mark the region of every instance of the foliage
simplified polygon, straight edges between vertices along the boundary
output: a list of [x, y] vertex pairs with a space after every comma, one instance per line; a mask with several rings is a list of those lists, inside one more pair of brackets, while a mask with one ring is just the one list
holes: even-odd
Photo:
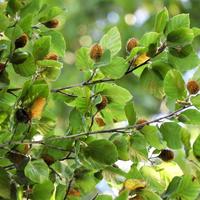
[[[82, 47], [76, 51], [76, 67], [84, 74], [84, 81], [80, 83], [57, 88], [52, 87], [52, 82], [58, 78], [62, 70], [66, 46], [64, 37], [57, 28], [59, 24], [58, 15], [64, 15], [62, 8], [48, 6], [43, 0], [33, 1], [10, 0], [0, 4], [0, 18], [3, 22], [0, 26], [1, 35], [0, 44], [0, 152], [0, 199], [42, 199], [46, 200], [107, 199], [125, 200], [130, 199], [173, 199], [194, 200], [200, 197], [200, 167], [199, 163], [200, 155], [200, 136], [192, 134], [191, 130], [200, 127], [200, 103], [199, 92], [200, 78], [199, 59], [193, 45], [193, 41], [198, 35], [198, 28], [190, 27], [189, 14], [180, 14], [170, 18], [166, 8], [160, 11], [155, 18], [154, 30], [143, 35], [129, 53], [123, 58], [119, 53], [123, 46], [121, 40], [122, 30], [113, 27], [105, 33], [98, 43], [97, 48]], [[136, 75], [142, 90], [147, 91], [160, 102], [167, 111], [160, 110], [162, 115], [149, 120], [140, 118], [143, 114], [138, 111], [130, 91], [117, 83], [128, 75]], [[66, 106], [71, 108], [68, 127], [65, 133], [59, 133], [55, 128], [57, 122], [55, 117], [51, 112], [51, 104], [58, 99], [63, 100]], [[117, 188], [119, 192], [118, 196], [100, 195], [96, 190], [96, 185], [104, 179], [111, 188]], [[192, 85], [188, 86], [184, 79], [185, 72], [195, 68]], [[119, 168], [118, 160], [132, 162], [131, 168], [126, 172]], [[12, 87], [16, 80], [11, 79], [13, 73], [24, 81], [21, 88]]]

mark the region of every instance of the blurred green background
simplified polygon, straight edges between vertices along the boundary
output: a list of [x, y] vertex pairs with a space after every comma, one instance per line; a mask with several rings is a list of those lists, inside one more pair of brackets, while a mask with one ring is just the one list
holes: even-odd
[[[127, 40], [132, 37], [140, 38], [144, 33], [153, 30], [154, 21], [156, 13], [161, 10], [165, 6], [169, 10], [170, 16], [173, 16], [180, 13], [189, 13], [191, 18], [191, 26], [198, 26], [200, 17], [200, 0], [120, 0], [56, 0], [58, 1], [48, 0], [49, 4], [56, 5], [66, 9], [66, 13], [60, 18], [61, 23], [59, 27], [65, 38], [67, 46], [64, 60], [64, 67], [58, 80], [53, 83], [53, 88], [65, 86], [81, 82], [83, 79], [83, 74], [75, 68], [75, 52], [82, 46], [90, 47], [94, 43], [99, 41], [102, 36], [110, 27], [117, 26], [120, 30], [122, 41], [122, 49], [120, 54], [125, 57], [126, 53], [125, 48]], [[139, 114], [142, 113], [142, 117], [147, 118], [156, 113], [160, 113], [160, 106], [161, 102], [153, 97], [146, 91], [142, 90], [137, 77], [132, 74], [118, 81], [118, 84], [128, 89], [133, 95], [136, 108]], [[49, 107], [57, 117], [57, 126], [63, 130], [67, 127], [67, 121], [70, 109], [64, 103], [64, 97], [60, 97], [56, 96], [56, 101], [50, 103]], [[198, 51], [200, 42], [195, 41], [195, 47]]]

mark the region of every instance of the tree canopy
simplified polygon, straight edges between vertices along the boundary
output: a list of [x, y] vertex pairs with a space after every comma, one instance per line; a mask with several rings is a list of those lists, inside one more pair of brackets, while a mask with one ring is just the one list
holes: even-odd
[[[114, 25], [106, 29], [99, 39], [89, 42], [93, 38], [86, 35], [79, 41], [81, 46], [76, 49], [74, 54], [70, 53], [76, 45], [68, 43], [75, 41], [67, 41], [65, 34], [66, 25], [63, 19], [67, 18], [67, 7], [71, 3], [59, 1], [54, 5], [48, 0], [27, 1], [19, 0], [9, 0], [0, 3], [0, 151], [0, 199], [67, 200], [94, 200], [162, 200], [196, 200], [200, 198], [200, 137], [199, 133], [200, 121], [200, 72], [198, 51], [196, 47], [200, 33], [200, 28], [191, 26], [189, 14], [181, 13], [171, 16], [168, 8], [164, 7], [154, 16], [153, 23], [148, 23], [148, 30], [139, 35], [133, 33], [129, 39], [124, 41], [125, 30], [120, 26]], [[66, 62], [71, 63], [71, 71], [65, 72]], [[75, 76], [82, 77], [77, 79], [77, 83], [69, 83]], [[110, 16], [111, 21], [118, 18], [114, 15]], [[117, 1], [123, 8], [122, 1]], [[78, 1], [71, 6], [79, 5]], [[102, 7], [105, 2], [100, 0]], [[82, 7], [89, 8], [87, 4]], [[80, 22], [82, 16], [84, 12], [79, 17]], [[124, 19], [129, 23], [128, 17]], [[90, 28], [95, 28], [89, 23]], [[73, 57], [74, 61], [70, 62]]]

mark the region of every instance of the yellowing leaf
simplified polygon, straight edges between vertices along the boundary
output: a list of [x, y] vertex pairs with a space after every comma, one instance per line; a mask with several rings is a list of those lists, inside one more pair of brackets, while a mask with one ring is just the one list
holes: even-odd
[[140, 179], [127, 179], [124, 183], [124, 188], [131, 191], [138, 189], [144, 189], [146, 186], [146, 182], [144, 180]]
[[136, 66], [138, 66], [144, 63], [149, 60], [150, 57], [147, 56], [146, 53], [144, 53], [140, 55], [135, 59], [134, 64]]

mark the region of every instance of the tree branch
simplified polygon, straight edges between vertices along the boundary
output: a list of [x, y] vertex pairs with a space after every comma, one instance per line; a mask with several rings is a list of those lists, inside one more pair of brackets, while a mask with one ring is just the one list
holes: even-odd
[[[157, 123], [165, 119], [171, 119], [171, 118], [179, 115], [187, 109], [192, 107], [192, 105], [188, 105], [181, 108], [180, 109], [168, 114], [152, 120], [150, 121], [145, 122], [141, 124], [137, 124], [130, 126], [121, 127], [117, 128], [107, 129], [81, 133], [77, 134], [62, 136], [53, 137], [49, 138], [46, 138], [46, 142], [51, 140], [60, 139], [73, 139], [71, 138], [77, 139], [85, 136], [97, 134], [117, 133], [124, 133], [124, 134], [129, 133], [131, 133], [126, 131], [133, 129], [136, 129], [142, 126], [149, 125], [155, 123]], [[13, 142], [10, 144], [39, 144], [44, 145], [48, 147], [54, 148], [59, 150], [68, 151], [62, 148], [49, 145], [42, 140], [38, 140], [40, 141], [35, 141], [19, 142]], [[6, 146], [10, 143], [0, 144], [0, 148], [4, 148]]]

